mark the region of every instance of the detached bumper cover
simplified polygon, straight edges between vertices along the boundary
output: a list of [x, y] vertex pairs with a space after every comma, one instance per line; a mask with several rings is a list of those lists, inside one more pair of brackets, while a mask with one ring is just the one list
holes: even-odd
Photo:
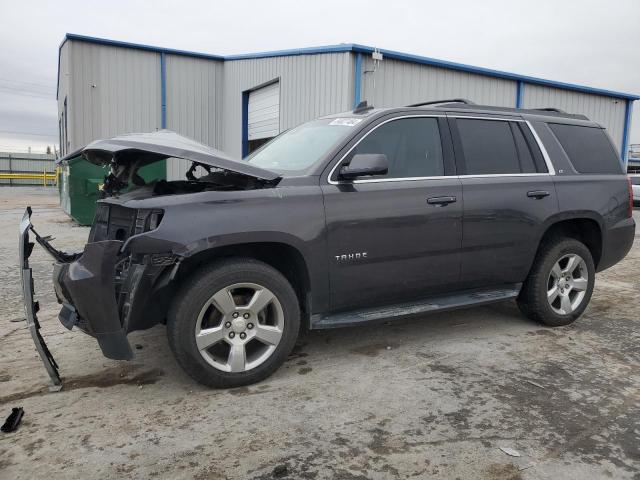
[[61, 388], [61, 382], [56, 363], [39, 331], [40, 326], [36, 316], [39, 306], [34, 300], [34, 289], [31, 270], [28, 260], [34, 245], [30, 240], [30, 232], [34, 235], [36, 240], [55, 260], [53, 279], [56, 294], [62, 306], [59, 319], [66, 328], [71, 329], [75, 326], [86, 333], [96, 338], [104, 355], [108, 358], [120, 360], [129, 360], [133, 358], [133, 353], [120, 320], [114, 283], [116, 265], [123, 242], [114, 240], [86, 244], [84, 252], [77, 254], [69, 254], [56, 249], [49, 243], [50, 237], [41, 237], [32, 226], [30, 219], [32, 212], [28, 206], [20, 225], [20, 237], [19, 254], [22, 279], [24, 308], [28, 326], [39, 354], [52, 381], [52, 387]]
[[37, 317], [37, 313], [39, 309], [39, 303], [34, 301], [34, 291], [32, 275], [32, 270], [29, 266], [28, 260], [33, 250], [34, 243], [30, 242], [29, 236], [29, 232], [32, 227], [30, 222], [31, 210], [29, 206], [24, 215], [20, 224], [19, 249], [19, 259], [21, 271], [23, 299], [27, 325], [35, 345], [37, 351], [51, 380], [50, 390], [55, 391], [62, 389], [62, 384], [58, 370], [58, 366], [53, 357], [39, 331], [40, 325]]
[[133, 353], [120, 320], [116, 298], [114, 282], [116, 261], [123, 242], [114, 240], [89, 243], [80, 257], [69, 263], [57, 264], [54, 269], [54, 289], [63, 306], [59, 316], [61, 322], [69, 329], [74, 325], [96, 338], [106, 358], [128, 360], [133, 359]]

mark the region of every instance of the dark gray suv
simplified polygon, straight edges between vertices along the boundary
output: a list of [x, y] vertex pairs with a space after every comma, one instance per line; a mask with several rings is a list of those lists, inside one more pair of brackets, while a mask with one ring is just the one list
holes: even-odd
[[[477, 106], [458, 100], [376, 110], [361, 104], [356, 110], [317, 119], [285, 132], [241, 161], [168, 131], [126, 135], [89, 144], [82, 153], [88, 161], [110, 168], [87, 245], [81, 253], [60, 252], [32, 229], [29, 208], [21, 225], [21, 258], [27, 315], [36, 344], [55, 383], [57, 378], [55, 363], [39, 334], [28, 259], [31, 248], [29, 232], [55, 257], [54, 284], [62, 309], [59, 318], [67, 328], [76, 327], [95, 337], [106, 357], [130, 360], [133, 356], [126, 334], [166, 322], [169, 342], [179, 364], [198, 382], [215, 387], [232, 387], [259, 381], [275, 371], [291, 352], [301, 327], [317, 329], [369, 324], [374, 321], [514, 299], [527, 317], [550, 326], [568, 325], [583, 313], [593, 292], [595, 274], [623, 259], [634, 239], [631, 188], [605, 129], [583, 116], [552, 110], [523, 110]], [[137, 173], [145, 164], [178, 157], [192, 162], [184, 180], [145, 182]]]

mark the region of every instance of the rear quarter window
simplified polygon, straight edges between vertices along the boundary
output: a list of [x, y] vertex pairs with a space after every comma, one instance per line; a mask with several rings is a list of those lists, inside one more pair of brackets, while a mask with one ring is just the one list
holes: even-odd
[[560, 143], [576, 171], [580, 173], [597, 174], [622, 174], [622, 168], [615, 150], [604, 130], [602, 128], [550, 123], [549, 127]]

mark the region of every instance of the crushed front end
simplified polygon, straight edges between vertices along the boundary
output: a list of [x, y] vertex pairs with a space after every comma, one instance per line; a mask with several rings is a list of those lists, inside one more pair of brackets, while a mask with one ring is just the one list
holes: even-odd
[[31, 209], [27, 208], [20, 226], [20, 261], [22, 269], [24, 305], [27, 321], [37, 348], [54, 385], [61, 385], [56, 363], [40, 334], [36, 314], [39, 307], [34, 298], [33, 282], [28, 260], [34, 244], [29, 241], [29, 232], [35, 236], [35, 240], [54, 258], [53, 283], [58, 302], [62, 305], [58, 320], [70, 331], [74, 326], [96, 339], [105, 357], [118, 360], [129, 360], [133, 358], [133, 351], [127, 339], [128, 332], [148, 328], [165, 320], [169, 297], [164, 291], [169, 285], [178, 264], [176, 256], [170, 253], [150, 254], [136, 254], [125, 250], [126, 239], [154, 228], [161, 219], [161, 211], [128, 209], [120, 206], [100, 203], [88, 242], [81, 253], [72, 254], [59, 251], [51, 245], [50, 238], [40, 236], [31, 223]]
[[[58, 300], [62, 307], [58, 318], [67, 329], [77, 328], [96, 338], [104, 355], [110, 359], [129, 360], [134, 356], [127, 338], [128, 333], [149, 328], [166, 320], [178, 270], [185, 254], [191, 252], [185, 245], [202, 241], [208, 246], [209, 238], [191, 238], [188, 221], [192, 208], [180, 209], [176, 204], [193, 203], [208, 211], [211, 204], [192, 200], [200, 194], [218, 192], [222, 193], [275, 187], [280, 179], [279, 174], [234, 159], [219, 151], [172, 132], [163, 130], [159, 132], [123, 135], [109, 139], [95, 141], [83, 149], [82, 154], [86, 160], [96, 165], [110, 166], [109, 173], [105, 178], [102, 191], [104, 198], [97, 202], [96, 213], [87, 243], [82, 252], [72, 254], [59, 251], [50, 242], [51, 238], [39, 236], [31, 224], [31, 210], [28, 206], [20, 225], [20, 261], [26, 319], [35, 344], [55, 387], [59, 388], [61, 383], [56, 364], [39, 331], [40, 327], [36, 316], [38, 309], [28, 260], [34, 245], [29, 238], [31, 232], [37, 241], [54, 259], [53, 283]], [[138, 173], [144, 166], [170, 158], [179, 158], [192, 162], [184, 180], [167, 181], [162, 179], [146, 182]], [[163, 223], [165, 214], [169, 217], [173, 205], [172, 219]]]

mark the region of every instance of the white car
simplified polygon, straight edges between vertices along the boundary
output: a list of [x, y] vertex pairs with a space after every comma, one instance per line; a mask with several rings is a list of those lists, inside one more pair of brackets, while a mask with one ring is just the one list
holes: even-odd
[[633, 200], [634, 206], [640, 206], [640, 175], [636, 176], [630, 176], [630, 179], [632, 184], [633, 196]]

